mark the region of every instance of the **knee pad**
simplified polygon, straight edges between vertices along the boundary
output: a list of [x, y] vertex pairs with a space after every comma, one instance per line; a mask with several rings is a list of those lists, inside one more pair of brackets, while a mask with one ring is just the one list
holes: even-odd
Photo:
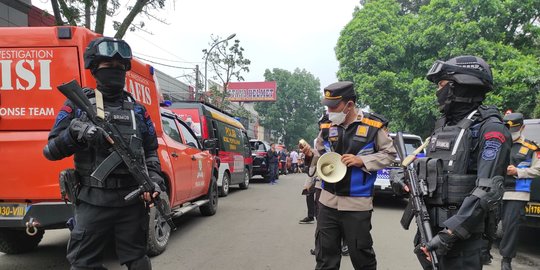
[[127, 264], [129, 270], [152, 270], [152, 268], [151, 263], [149, 257], [145, 255], [145, 256], [142, 257], [138, 259], [132, 261]]

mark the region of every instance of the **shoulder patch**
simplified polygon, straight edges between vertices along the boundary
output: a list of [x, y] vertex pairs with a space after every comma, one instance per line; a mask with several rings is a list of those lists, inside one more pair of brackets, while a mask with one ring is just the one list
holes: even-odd
[[495, 159], [497, 156], [497, 154], [500, 149], [502, 145], [502, 143], [498, 141], [492, 140], [494, 141], [486, 141], [484, 147], [482, 154], [482, 159], [487, 161], [491, 161]]
[[500, 132], [498, 131], [492, 131], [484, 134], [484, 136], [485, 140], [496, 139], [500, 141], [502, 143], [504, 143], [506, 140], [505, 136]]
[[375, 120], [369, 119], [365, 117], [363, 117], [361, 121], [363, 123], [367, 125], [372, 126], [377, 128], [381, 128], [383, 125], [383, 123]]
[[369, 126], [360, 125], [357, 127], [356, 136], [365, 137], [367, 136], [369, 128]]

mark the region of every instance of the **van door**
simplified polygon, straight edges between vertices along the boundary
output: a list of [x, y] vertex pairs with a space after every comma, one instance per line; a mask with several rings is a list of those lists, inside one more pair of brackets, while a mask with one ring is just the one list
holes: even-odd
[[190, 174], [192, 163], [190, 151], [188, 147], [182, 143], [183, 141], [176, 123], [175, 119], [166, 115], [162, 115], [163, 130], [164, 134], [163, 138], [166, 142], [170, 160], [173, 167], [174, 177], [170, 180], [174, 183], [174, 187], [171, 187], [171, 193], [175, 193], [175, 202], [181, 203], [187, 200], [190, 195], [192, 187], [192, 179]]
[[9, 29], [3, 28], [4, 34], [0, 40], [0, 199], [7, 200], [21, 199], [28, 200], [35, 200], [47, 198], [55, 198], [60, 199], [58, 183], [58, 175], [61, 170], [73, 166], [72, 158], [68, 158], [60, 162], [47, 161], [41, 152], [46, 143], [49, 131], [53, 125], [55, 118], [66, 99], [56, 88], [60, 84], [75, 79], [81, 82], [77, 47], [13, 47], [24, 42], [24, 40], [16, 40], [10, 37], [5, 31], [15, 31], [14, 28]]
[[185, 151], [190, 155], [191, 163], [191, 174], [192, 187], [191, 191], [190, 198], [194, 198], [206, 194], [208, 186], [206, 183], [209, 183], [211, 178], [211, 171], [209, 162], [210, 154], [207, 152], [203, 152], [199, 143], [195, 136], [196, 136], [187, 126], [186, 124], [176, 121], [179, 127], [185, 144], [189, 148]]

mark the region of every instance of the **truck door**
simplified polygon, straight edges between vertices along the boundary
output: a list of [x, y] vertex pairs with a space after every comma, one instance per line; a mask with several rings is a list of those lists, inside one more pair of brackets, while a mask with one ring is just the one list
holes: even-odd
[[169, 156], [173, 169], [174, 175], [172, 181], [175, 187], [171, 186], [171, 194], [175, 193], [175, 202], [185, 202], [190, 195], [192, 187], [191, 173], [191, 164], [192, 162], [189, 148], [182, 143], [182, 138], [174, 119], [166, 115], [162, 115], [162, 120], [164, 135], [163, 137], [166, 143]]
[[182, 122], [177, 122], [181, 133], [185, 143], [189, 148], [185, 151], [190, 155], [191, 163], [191, 176], [192, 186], [190, 198], [198, 197], [207, 193], [208, 184], [211, 177], [210, 172], [211, 174], [210, 154], [202, 151], [201, 147], [193, 132]]

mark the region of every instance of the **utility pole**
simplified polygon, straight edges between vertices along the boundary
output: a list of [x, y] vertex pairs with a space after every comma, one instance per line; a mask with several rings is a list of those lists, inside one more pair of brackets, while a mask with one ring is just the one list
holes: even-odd
[[199, 83], [199, 67], [200, 66], [196, 65], [195, 70], [195, 96], [194, 96], [196, 101], [199, 101], [200, 98], [199, 95], [200, 88]]

